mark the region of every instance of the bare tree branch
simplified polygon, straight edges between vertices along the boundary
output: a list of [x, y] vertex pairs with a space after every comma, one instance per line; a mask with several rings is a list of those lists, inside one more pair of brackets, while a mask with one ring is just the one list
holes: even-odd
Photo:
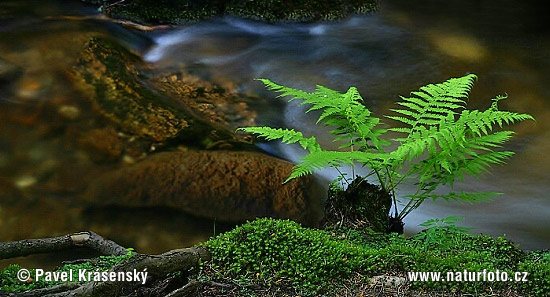
[[[205, 246], [196, 246], [188, 248], [172, 250], [158, 255], [152, 255], [136, 254], [124, 262], [117, 265], [110, 270], [116, 272], [147, 272], [147, 278], [137, 282], [105, 281], [94, 281], [85, 283], [71, 282], [50, 287], [32, 290], [20, 293], [8, 293], [1, 296], [35, 296], [64, 297], [123, 296], [132, 292], [141, 286], [151, 286], [156, 287], [155, 282], [164, 279], [171, 273], [181, 271], [188, 271], [198, 266], [201, 261], [206, 261], [210, 260], [210, 254]], [[0, 243], [0, 259], [10, 258], [57, 251], [78, 247], [88, 247], [108, 255], [123, 255], [127, 253], [125, 248], [112, 241], [106, 239], [91, 231], [86, 231], [53, 238], [23, 240], [4, 243]], [[168, 293], [172, 296], [193, 296], [202, 283], [195, 281], [191, 281], [181, 288]], [[161, 291], [167, 288], [158, 287]]]
[[[210, 254], [205, 247], [199, 246], [189, 248], [173, 250], [159, 255], [136, 255], [129, 259], [129, 261], [115, 266], [111, 271], [121, 271], [125, 272], [134, 270], [141, 271], [148, 271], [148, 276], [147, 281], [163, 278], [168, 274], [179, 271], [187, 271], [196, 266], [202, 261], [206, 261], [210, 259]], [[56, 297], [91, 297], [96, 296], [109, 297], [122, 296], [121, 291], [126, 290], [130, 291], [140, 286], [142, 283], [133, 283], [105, 281], [107, 282], [91, 282], [84, 284], [76, 289], [49, 295], [47, 296]], [[199, 284], [195, 284], [182, 291], [187, 292]]]
[[52, 238], [32, 239], [16, 241], [4, 243], [0, 243], [0, 259], [6, 259], [31, 255], [36, 254], [55, 252], [69, 249], [77, 247], [88, 247], [106, 255], [123, 255], [127, 253], [125, 248], [110, 240], [108, 240], [91, 231], [85, 231]]

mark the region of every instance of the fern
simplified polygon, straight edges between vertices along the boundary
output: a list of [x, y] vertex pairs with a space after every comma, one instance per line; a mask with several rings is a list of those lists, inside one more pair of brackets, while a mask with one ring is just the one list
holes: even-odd
[[300, 132], [289, 129], [277, 129], [269, 127], [246, 127], [237, 129], [237, 130], [255, 134], [268, 140], [274, 140], [281, 139], [282, 142], [287, 144], [298, 143], [305, 149], [313, 152], [321, 150], [320, 146], [316, 140], [313, 136], [308, 138], [304, 137], [302, 133]]
[[[490, 107], [484, 111], [466, 109], [469, 93], [477, 76], [470, 74], [463, 77], [450, 79], [442, 83], [423, 86], [408, 97], [400, 97], [399, 108], [390, 109], [398, 115], [385, 116], [402, 124], [389, 129], [381, 129], [382, 121], [363, 105], [363, 100], [356, 88], [351, 86], [344, 94], [319, 85], [312, 93], [276, 84], [266, 79], [261, 79], [268, 89], [278, 92], [280, 97], [290, 97], [289, 101], [302, 100], [300, 104], [309, 106], [306, 112], [320, 111], [317, 123], [332, 127], [330, 132], [346, 151], [335, 151], [323, 150], [314, 137], [305, 138], [300, 132], [289, 129], [277, 129], [266, 127], [251, 127], [239, 129], [269, 140], [281, 139], [285, 144], [298, 143], [309, 152], [300, 160], [287, 180], [310, 174], [323, 168], [361, 163], [374, 171], [382, 188], [395, 197], [396, 188], [402, 183], [413, 179], [417, 192], [403, 196], [410, 199], [400, 211], [394, 198], [394, 218], [401, 220], [427, 199], [459, 200], [469, 202], [476, 202], [486, 200], [499, 194], [492, 192], [470, 193], [452, 191], [446, 194], [433, 194], [442, 185], [448, 184], [452, 187], [456, 179], [461, 180], [467, 175], [476, 177], [489, 170], [490, 166], [503, 163], [514, 154], [510, 151], [498, 151], [513, 135], [512, 131], [502, 130], [502, 126], [533, 119], [531, 115], [499, 110], [497, 103], [508, 96], [495, 96]], [[403, 136], [388, 140], [384, 137], [388, 130]], [[392, 150], [386, 150], [392, 142], [398, 145]]]
[[407, 117], [397, 116], [387, 116], [388, 118], [396, 120], [411, 126], [409, 132], [413, 131], [419, 126], [435, 126], [439, 125], [451, 116], [455, 114], [457, 109], [465, 108], [467, 98], [474, 81], [477, 77], [472, 74], [459, 78], [452, 78], [445, 82], [436, 85], [431, 84], [421, 87], [419, 91], [411, 93], [412, 97], [400, 97], [404, 101], [396, 103], [408, 109], [390, 109], [405, 116]]
[[362, 99], [357, 89], [352, 87], [345, 93], [341, 93], [318, 85], [314, 93], [310, 93], [292, 88], [279, 85], [266, 79], [260, 79], [269, 89], [280, 93], [279, 97], [291, 96], [290, 101], [301, 99], [300, 105], [310, 105], [309, 109], [305, 112], [318, 111], [322, 111], [316, 123], [322, 123], [326, 126], [335, 127], [330, 133], [336, 136], [335, 141], [344, 142], [343, 147], [348, 147], [359, 146], [380, 149], [384, 146], [389, 144], [388, 142], [379, 138], [387, 131], [384, 129], [374, 129], [380, 124], [380, 119], [376, 117], [371, 116], [371, 112], [362, 104]]
[[344, 165], [351, 165], [355, 162], [359, 162], [365, 164], [370, 165], [370, 167], [378, 167], [386, 161], [387, 155], [378, 153], [372, 153], [357, 151], [347, 151], [349, 152], [319, 150], [306, 155], [302, 158], [300, 163], [295, 166], [293, 171], [287, 180], [288, 181], [294, 178], [313, 173], [314, 171], [328, 167], [338, 167]]

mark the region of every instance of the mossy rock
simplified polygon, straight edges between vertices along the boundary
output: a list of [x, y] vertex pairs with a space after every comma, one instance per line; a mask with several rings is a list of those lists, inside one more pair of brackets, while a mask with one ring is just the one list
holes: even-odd
[[173, 75], [169, 74], [153, 77], [140, 57], [115, 41], [107, 38], [94, 37], [85, 46], [70, 75], [76, 86], [90, 101], [95, 111], [127, 133], [157, 143], [164, 143], [176, 139], [204, 148], [219, 143], [248, 145], [250, 141], [247, 136], [235, 134], [234, 130], [238, 126], [254, 124], [255, 113], [249, 110], [247, 105], [238, 94], [226, 91], [215, 85], [188, 74]]
[[110, 16], [117, 18], [124, 18], [143, 23], [168, 24], [182, 24], [207, 18], [226, 15], [249, 18], [271, 22], [287, 21], [296, 22], [331, 21], [344, 18], [352, 14], [363, 14], [373, 12], [378, 8], [375, 0], [354, 0], [350, 1], [338, 0], [317, 0], [313, 1], [303, 0], [208, 0], [204, 1], [190, 0], [128, 0], [122, 4], [117, 0], [84, 0], [92, 4], [101, 5], [103, 11]]
[[298, 22], [331, 21], [345, 18], [352, 14], [364, 14], [372, 12], [376, 10], [376, 1], [370, 0], [353, 0], [349, 1], [343, 0], [318, 0], [314, 1], [308, 0], [234, 0], [229, 2], [225, 10], [226, 14], [234, 16], [242, 17], [271, 22], [285, 21]]

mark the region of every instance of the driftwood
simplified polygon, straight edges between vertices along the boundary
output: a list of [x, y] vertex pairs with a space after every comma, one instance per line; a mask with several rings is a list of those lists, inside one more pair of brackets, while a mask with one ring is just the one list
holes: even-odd
[[0, 259], [6, 259], [31, 255], [36, 254], [48, 253], [60, 251], [78, 247], [88, 247], [106, 255], [123, 255], [127, 253], [126, 249], [112, 241], [106, 239], [91, 231], [87, 231], [85, 232], [80, 232], [58, 237], [38, 239], [32, 239], [16, 241], [4, 243], [0, 243]]
[[[136, 254], [124, 262], [113, 267], [110, 271], [119, 272], [125, 272], [134, 271], [147, 272], [147, 279], [142, 282], [119, 282], [111, 281], [79, 283], [68, 283], [20, 293], [7, 293], [0, 291], [0, 296], [45, 296], [54, 297], [119, 296], [130, 295], [142, 286], [158, 286], [157, 291], [163, 291], [167, 289], [161, 282], [169, 274], [180, 271], [188, 271], [198, 266], [201, 261], [207, 261], [211, 258], [208, 250], [202, 245], [188, 248], [172, 250], [162, 254], [154, 255]], [[90, 231], [86, 231], [59, 237], [40, 239], [23, 240], [5, 243], [0, 243], [0, 258], [8, 258], [55, 251], [78, 247], [85, 246], [109, 255], [122, 255], [127, 253], [125, 248]], [[163, 292], [163, 296], [194, 296], [198, 289], [202, 286], [202, 282], [192, 280], [178, 288]]]

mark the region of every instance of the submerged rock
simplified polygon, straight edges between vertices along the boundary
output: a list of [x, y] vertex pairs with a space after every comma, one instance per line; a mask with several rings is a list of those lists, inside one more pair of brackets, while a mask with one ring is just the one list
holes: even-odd
[[72, 74], [77, 86], [92, 102], [94, 109], [113, 122], [117, 124], [125, 131], [142, 136], [148, 137], [155, 141], [164, 141], [175, 136], [189, 125], [181, 111], [167, 104], [163, 104], [164, 98], [147, 89], [139, 79], [137, 66], [140, 61], [139, 57], [113, 41], [100, 38], [92, 38], [85, 48]]
[[82, 149], [88, 152], [92, 159], [99, 162], [106, 161], [113, 161], [117, 159], [121, 156], [123, 149], [123, 144], [116, 131], [111, 127], [99, 129], [99, 128], [88, 131], [79, 139], [79, 144]]
[[160, 0], [156, 1], [142, 0], [131, 0], [121, 3], [117, 0], [83, 0], [92, 4], [101, 5], [102, 10], [109, 16], [128, 19], [142, 23], [182, 24], [207, 18], [226, 15], [249, 18], [272, 22], [285, 21], [299, 22], [330, 21], [344, 18], [351, 14], [361, 14], [373, 12], [377, 9], [376, 0], [241, 0], [216, 0], [196, 1]]
[[314, 185], [311, 176], [295, 179], [285, 184], [283, 182], [292, 170], [293, 164], [276, 158], [252, 152], [213, 151], [160, 152], [141, 162], [104, 175], [94, 182], [85, 194], [83, 199], [95, 206], [104, 205], [116, 205], [134, 207], [153, 207], [162, 206], [176, 208], [196, 216], [211, 218], [228, 222], [240, 222], [258, 217], [270, 217], [290, 219], [305, 223], [312, 223], [309, 189]]
[[[91, 101], [93, 109], [118, 126], [124, 132], [160, 143], [177, 138], [205, 147], [215, 143], [249, 143], [247, 136], [238, 135], [233, 132], [237, 125], [252, 124], [255, 116], [237, 94], [227, 92], [210, 83], [195, 78], [181, 79], [187, 75], [168, 75], [152, 80], [140, 57], [112, 40], [103, 38], [92, 38], [85, 47], [73, 70], [70, 74], [76, 86]], [[231, 109], [246, 120], [232, 121], [231, 113], [224, 115]]]
[[20, 67], [19, 67], [14, 64], [0, 58], [0, 83], [4, 81], [8, 81], [12, 79], [18, 75], [21, 71]]

